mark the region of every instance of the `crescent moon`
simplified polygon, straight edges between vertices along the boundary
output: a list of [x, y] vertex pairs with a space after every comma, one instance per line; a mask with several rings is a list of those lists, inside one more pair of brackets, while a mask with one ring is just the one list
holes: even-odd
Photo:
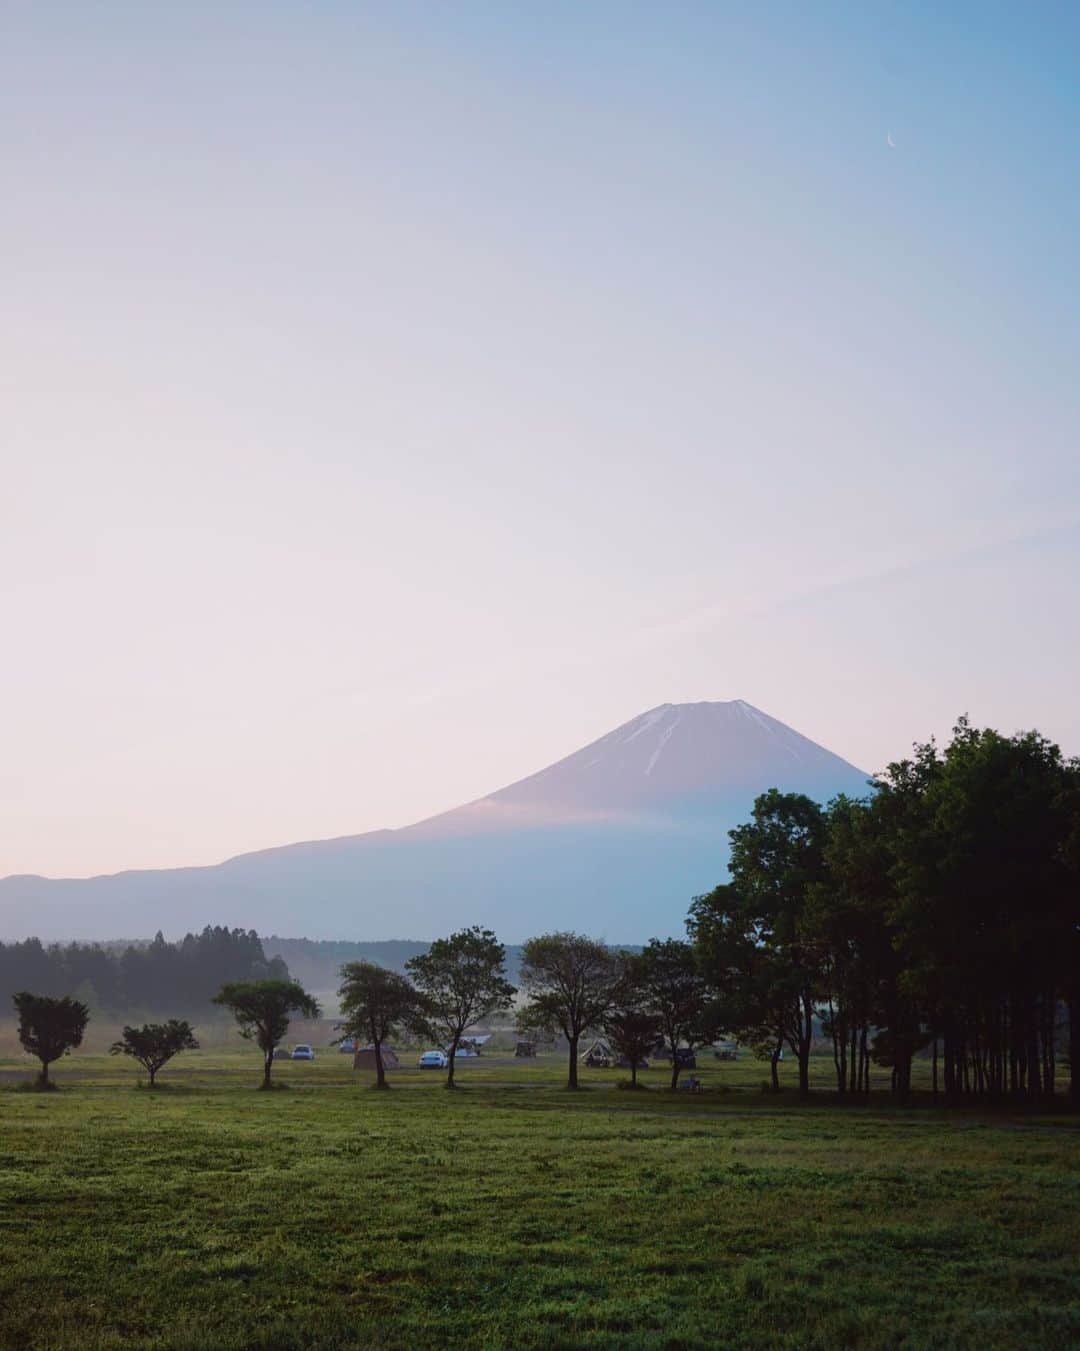
[[888, 133], [886, 138], [887, 146], [894, 149], [896, 148], [896, 143], [891, 133], [892, 132]]

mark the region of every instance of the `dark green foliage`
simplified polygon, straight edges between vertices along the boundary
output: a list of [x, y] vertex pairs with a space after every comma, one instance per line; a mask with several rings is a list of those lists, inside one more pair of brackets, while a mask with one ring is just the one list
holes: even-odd
[[387, 1088], [382, 1046], [396, 1032], [422, 1028], [426, 1011], [423, 997], [405, 976], [366, 961], [346, 963], [341, 969], [342, 982], [338, 992], [342, 1019], [341, 1028], [342, 1038], [350, 1037], [374, 1047], [376, 1066], [376, 1088]]
[[569, 1044], [568, 1089], [578, 1088], [578, 1049], [580, 1038], [588, 1029], [601, 1027], [605, 1016], [616, 1006], [621, 985], [625, 978], [625, 962], [602, 942], [571, 932], [556, 932], [531, 939], [523, 945], [520, 981], [529, 999], [518, 1020], [523, 1031], [561, 1032]]
[[639, 956], [628, 960], [629, 981], [639, 1000], [641, 1009], [654, 1017], [672, 1063], [670, 1089], [676, 1091], [682, 1065], [680, 1052], [691, 1052], [708, 1043], [715, 1034], [715, 1020], [710, 1017], [711, 994], [709, 983], [698, 965], [692, 945], [684, 941], [654, 939], [644, 948]]
[[298, 1013], [307, 1018], [319, 1017], [318, 1002], [296, 982], [270, 979], [250, 982], [235, 982], [224, 985], [212, 1002], [229, 1009], [235, 1017], [244, 1038], [255, 1041], [263, 1053], [264, 1069], [262, 1088], [270, 1089], [274, 1050], [284, 1037], [289, 1027], [291, 1015]]
[[406, 969], [423, 996], [423, 1021], [426, 1031], [439, 1043], [445, 1045], [448, 1057], [447, 1086], [453, 1089], [456, 1053], [466, 1031], [477, 1022], [511, 1006], [516, 992], [505, 976], [505, 949], [490, 930], [475, 926], [431, 943], [429, 952], [406, 961]]
[[124, 1054], [133, 1058], [146, 1069], [151, 1087], [155, 1084], [157, 1072], [171, 1059], [182, 1051], [198, 1049], [198, 1042], [190, 1025], [185, 1021], [172, 1019], [163, 1024], [146, 1024], [139, 1028], [124, 1026], [122, 1037], [110, 1047], [111, 1054]]
[[659, 1019], [655, 1015], [635, 1006], [633, 994], [622, 995], [621, 1005], [610, 1010], [603, 1020], [603, 1031], [614, 1049], [629, 1066], [631, 1071], [630, 1087], [638, 1088], [637, 1075], [639, 1069], [648, 1063], [649, 1056], [656, 1044], [661, 1032]]
[[917, 747], [912, 759], [891, 764], [866, 802], [837, 798], [824, 812], [808, 800], [772, 791], [756, 801], [752, 822], [732, 832], [732, 883], [694, 901], [689, 926], [702, 970], [723, 999], [729, 1028], [759, 1047], [773, 1046], [774, 1087], [777, 1049], [786, 1042], [799, 1057], [801, 1091], [808, 1092], [808, 1060], [817, 1022], [832, 1044], [837, 1090], [842, 1097], [869, 1093], [871, 1061], [890, 1070], [893, 1093], [902, 1100], [910, 1091], [914, 1058], [930, 1048], [933, 1091], [949, 1098], [1037, 1099], [1054, 1097], [1060, 1052], [1077, 1031], [1080, 1001], [1080, 768], [1035, 732], [1006, 737], [961, 720], [944, 752], [931, 743]]
[[774, 1046], [773, 1067], [781, 1045], [786, 1042], [798, 1059], [800, 1094], [809, 1093], [808, 1067], [813, 1037], [815, 1012], [820, 995], [823, 955], [814, 935], [808, 933], [803, 919], [811, 894], [822, 878], [826, 820], [820, 807], [802, 794], [783, 794], [774, 789], [756, 799], [751, 822], [730, 832], [732, 887], [727, 894], [737, 907], [724, 917], [737, 944], [758, 950], [748, 974], [744, 1002], [754, 1017], [753, 1040]]
[[23, 990], [12, 997], [18, 1019], [18, 1037], [24, 1050], [37, 1058], [42, 1063], [37, 1083], [43, 1088], [49, 1088], [49, 1065], [81, 1044], [89, 1018], [89, 1011], [86, 1005], [68, 996], [58, 997], [40, 996]]
[[77, 944], [45, 946], [36, 938], [0, 946], [0, 998], [7, 998], [26, 986], [52, 996], [79, 989], [91, 989], [102, 1009], [119, 1013], [130, 1009], [156, 1012], [193, 1011], [204, 1006], [226, 981], [289, 977], [288, 967], [281, 958], [267, 959], [258, 935], [254, 932], [209, 925], [198, 934], [189, 934], [179, 943], [168, 943], [159, 932], [151, 943], [119, 945]]

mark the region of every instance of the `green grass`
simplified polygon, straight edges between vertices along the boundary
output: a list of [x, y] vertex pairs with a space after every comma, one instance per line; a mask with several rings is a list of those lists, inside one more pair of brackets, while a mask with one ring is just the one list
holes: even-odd
[[652, 1091], [633, 1094], [612, 1089], [620, 1074], [587, 1071], [578, 1096], [562, 1091], [563, 1062], [462, 1066], [463, 1090], [449, 1095], [437, 1074], [398, 1070], [391, 1093], [376, 1094], [339, 1054], [274, 1068], [285, 1091], [258, 1094], [258, 1053], [245, 1049], [194, 1053], [165, 1068], [158, 1092], [133, 1090], [140, 1074], [130, 1061], [76, 1054], [55, 1068], [60, 1093], [15, 1093], [13, 1071], [29, 1074], [29, 1061], [8, 1054], [0, 1068], [0, 1346], [105, 1347], [525, 1346], [1060, 1347], [1080, 1345], [1080, 1122], [1063, 1115], [805, 1106], [759, 1092], [764, 1067], [752, 1062], [711, 1066], [703, 1074], [712, 1091], [696, 1097], [661, 1092], [662, 1071], [644, 1075]]

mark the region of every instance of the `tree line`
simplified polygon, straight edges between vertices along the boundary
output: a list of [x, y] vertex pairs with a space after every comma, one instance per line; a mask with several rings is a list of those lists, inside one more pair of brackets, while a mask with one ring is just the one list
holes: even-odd
[[227, 980], [288, 979], [288, 967], [281, 957], [268, 958], [257, 932], [222, 926], [207, 926], [198, 934], [188, 933], [180, 942], [167, 942], [159, 930], [151, 943], [119, 945], [86, 944], [44, 945], [36, 938], [0, 945], [0, 997], [5, 1003], [17, 993], [29, 989], [45, 995], [72, 994], [89, 1007], [116, 1014], [135, 1009], [150, 1012], [191, 1011], [205, 1005]]
[[[961, 720], [943, 751], [931, 741], [889, 766], [861, 800], [844, 796], [822, 806], [803, 795], [772, 790], [756, 799], [750, 821], [730, 832], [729, 881], [692, 901], [685, 939], [654, 939], [638, 951], [619, 951], [576, 932], [540, 935], [522, 945], [517, 976], [521, 995], [516, 1020], [521, 1031], [563, 1035], [568, 1046], [568, 1088], [576, 1089], [581, 1038], [591, 1031], [604, 1031], [636, 1078], [636, 1069], [661, 1045], [672, 1063], [671, 1088], [694, 1049], [734, 1035], [771, 1063], [772, 1086], [785, 1048], [798, 1062], [799, 1094], [810, 1094], [810, 1061], [816, 1047], [830, 1047], [839, 1098], [856, 1099], [869, 1095], [871, 1064], [890, 1069], [893, 1094], [904, 1100], [911, 1090], [913, 1060], [929, 1057], [931, 1088], [947, 1101], [1054, 1100], [1062, 1051], [1070, 1054], [1080, 1032], [1080, 765], [1036, 732], [1007, 737]], [[454, 1087], [456, 1054], [470, 1027], [511, 1008], [520, 993], [507, 979], [506, 950], [490, 930], [474, 926], [435, 942], [406, 960], [404, 973], [363, 960], [341, 966], [341, 1034], [371, 1045], [378, 1087], [386, 1087], [383, 1051], [388, 1041], [403, 1032], [426, 1034], [447, 1048], [447, 1087]], [[213, 1001], [233, 1011], [243, 1036], [256, 1041], [264, 1057], [264, 1086], [270, 1087], [273, 1051], [287, 1031], [290, 1015], [318, 1016], [318, 1005], [301, 985], [280, 973], [224, 982]], [[1080, 1081], [1071, 1075], [1070, 1099], [1080, 1106]]]
[[[786, 1046], [798, 1059], [800, 1093], [809, 1093], [809, 1059], [817, 1025], [830, 1043], [839, 1096], [866, 1096], [871, 1062], [890, 1069], [894, 1095], [903, 1100], [910, 1091], [914, 1057], [929, 1055], [933, 1093], [949, 1100], [1048, 1100], [1054, 1097], [1060, 1055], [1080, 1037], [1080, 766], [1036, 732], [1006, 737], [960, 720], [947, 747], [919, 744], [911, 758], [891, 764], [864, 801], [839, 797], [823, 809], [805, 797], [773, 791], [757, 799], [750, 822], [731, 832], [730, 881], [693, 903], [688, 925], [702, 971], [721, 999], [720, 1018], [773, 1059]], [[1072, 1103], [1080, 1106], [1080, 1081], [1071, 1076]]]

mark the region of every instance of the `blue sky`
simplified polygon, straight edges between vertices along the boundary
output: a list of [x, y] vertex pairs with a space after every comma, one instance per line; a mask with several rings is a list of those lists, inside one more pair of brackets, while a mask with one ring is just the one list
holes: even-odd
[[0, 162], [4, 176], [0, 550], [0, 621], [9, 640], [0, 691], [11, 714], [0, 764], [0, 871], [81, 872], [210, 860], [250, 847], [403, 823], [515, 779], [650, 706], [669, 700], [743, 697], [870, 770], [966, 711], [1008, 729], [1037, 725], [1080, 754], [1074, 595], [1080, 572], [1078, 173], [1080, 11], [1069, 5], [394, 4], [7, 5], [0, 14]]

